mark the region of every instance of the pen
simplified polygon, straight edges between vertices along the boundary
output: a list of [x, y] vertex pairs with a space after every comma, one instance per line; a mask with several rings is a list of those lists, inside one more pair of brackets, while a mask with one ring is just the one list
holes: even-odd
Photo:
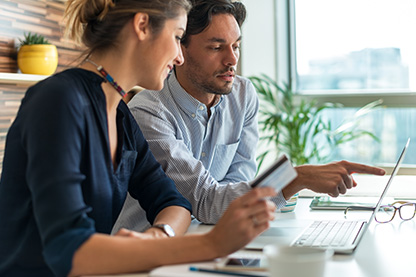
[[227, 271], [211, 269], [199, 268], [191, 266], [189, 269], [191, 271], [196, 271], [208, 273], [219, 274], [229, 275], [247, 277], [255, 277], [260, 275], [255, 275], [242, 273], [236, 272]]

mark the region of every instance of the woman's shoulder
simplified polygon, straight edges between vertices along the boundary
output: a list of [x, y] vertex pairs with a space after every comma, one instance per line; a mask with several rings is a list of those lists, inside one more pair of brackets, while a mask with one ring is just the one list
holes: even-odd
[[65, 91], [72, 90], [78, 87], [85, 88], [85, 84], [92, 83], [92, 82], [101, 83], [103, 79], [96, 74], [90, 71], [78, 68], [71, 68], [73, 69], [68, 69], [61, 72], [55, 74], [36, 84], [31, 88], [38, 89], [43, 89], [47, 88], [49, 92], [50, 91], [55, 89], [61, 91]]
[[[21, 103], [20, 110], [21, 115], [31, 116], [36, 111], [42, 110], [46, 113], [49, 112], [57, 114], [66, 113], [74, 113], [78, 115], [83, 114], [83, 110], [89, 110], [92, 104], [96, 106], [94, 99], [98, 99], [99, 103], [105, 102], [96, 90], [97, 87], [99, 88], [102, 81], [101, 77], [92, 72], [78, 69], [69, 69], [51, 76], [29, 88], [26, 93]], [[96, 79], [97, 86], [94, 83]]]
[[83, 95], [91, 91], [95, 82], [98, 86], [102, 82], [102, 78], [93, 72], [77, 68], [73, 68], [55, 74], [39, 82], [28, 89], [25, 98], [32, 98], [61, 102], [70, 101], [78, 99]]

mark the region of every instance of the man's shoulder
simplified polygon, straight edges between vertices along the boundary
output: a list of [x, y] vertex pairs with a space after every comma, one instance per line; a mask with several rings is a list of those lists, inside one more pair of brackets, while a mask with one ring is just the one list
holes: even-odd
[[[164, 120], [169, 121], [175, 117], [175, 102], [170, 98], [170, 94], [163, 90], [159, 91], [149, 90], [143, 90], [135, 95], [128, 103], [128, 107], [136, 119], [141, 116], [141, 117], [152, 118], [155, 116], [159, 118], [163, 118]], [[150, 123], [150, 121], [146, 123]]]
[[138, 93], [129, 101], [128, 106], [130, 108], [145, 108], [160, 107], [165, 101], [164, 97], [165, 95], [166, 94], [161, 91], [157, 91], [149, 90], [144, 89], [146, 90], [141, 91]]
[[236, 75], [233, 85], [233, 92], [231, 95], [235, 97], [240, 98], [242, 97], [250, 100], [254, 97], [256, 97], [256, 92], [254, 87], [251, 81], [247, 78], [242, 76]]
[[246, 77], [244, 77], [240, 75], [236, 75], [235, 77], [235, 81], [234, 82], [238, 84], [247, 85], [251, 84], [251, 81]]
[[241, 90], [245, 91], [248, 90], [253, 91], [253, 87], [254, 89], [252, 82], [246, 77], [241, 76], [236, 74], [234, 82], [233, 87], [235, 90]]

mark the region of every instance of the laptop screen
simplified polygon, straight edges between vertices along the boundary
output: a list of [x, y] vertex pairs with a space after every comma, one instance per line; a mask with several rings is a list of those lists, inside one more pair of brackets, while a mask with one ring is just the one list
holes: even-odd
[[371, 216], [369, 223], [375, 218], [376, 211], [379, 209], [384, 198], [387, 193], [388, 189], [389, 188], [391, 184], [393, 179], [397, 173], [399, 169], [403, 159], [405, 155], [410, 142], [410, 138], [409, 137], [403, 149], [395, 166], [387, 183], [375, 207]]

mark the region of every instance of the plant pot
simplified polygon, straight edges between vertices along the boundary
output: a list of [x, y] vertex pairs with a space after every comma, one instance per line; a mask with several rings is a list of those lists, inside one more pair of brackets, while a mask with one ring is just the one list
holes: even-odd
[[17, 61], [18, 62], [18, 66], [22, 73], [27, 74], [50, 75], [54, 73], [57, 67], [58, 63], [58, 54], [57, 49], [55, 45], [47, 44], [38, 44], [34, 45], [24, 45], [19, 49]]

